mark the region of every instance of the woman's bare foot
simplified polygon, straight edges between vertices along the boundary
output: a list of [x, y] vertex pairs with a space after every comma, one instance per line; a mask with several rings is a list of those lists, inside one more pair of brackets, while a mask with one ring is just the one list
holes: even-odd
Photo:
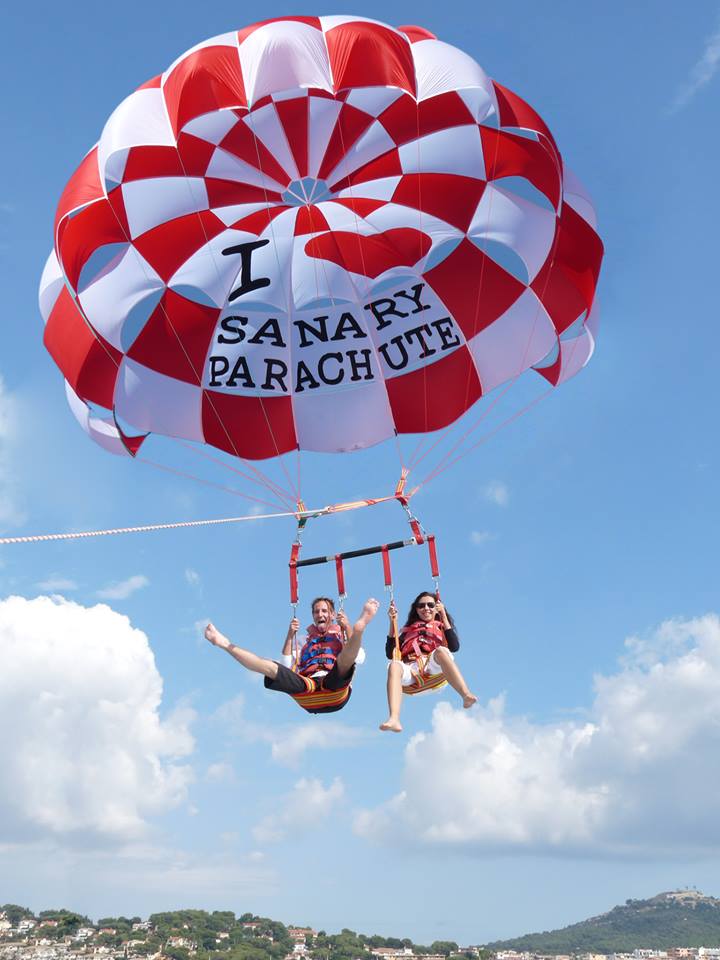
[[223, 649], [227, 649], [230, 645], [230, 641], [211, 623], [208, 624], [204, 632], [205, 638], [212, 644]]
[[477, 697], [471, 693], [469, 693], [463, 697], [463, 708], [468, 709], [474, 705], [477, 701]]
[[381, 724], [379, 728], [381, 731], [388, 732], [394, 732], [398, 733], [402, 731], [402, 726], [400, 722], [392, 719], [388, 719], [388, 720]]

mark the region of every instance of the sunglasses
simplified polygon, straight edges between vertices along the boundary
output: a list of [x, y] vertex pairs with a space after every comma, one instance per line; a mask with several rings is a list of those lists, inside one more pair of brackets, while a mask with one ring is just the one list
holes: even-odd
[[433, 609], [437, 606], [435, 602], [421, 602], [416, 605], [417, 609], [426, 608]]

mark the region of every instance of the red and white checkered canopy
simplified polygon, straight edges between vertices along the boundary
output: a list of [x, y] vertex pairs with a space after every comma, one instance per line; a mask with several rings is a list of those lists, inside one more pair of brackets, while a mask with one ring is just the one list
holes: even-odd
[[[241, 457], [261, 459], [291, 450], [340, 451], [366, 447], [398, 433], [430, 432], [454, 422], [481, 396], [533, 367], [554, 385], [577, 373], [593, 353], [593, 298], [603, 252], [590, 199], [563, 162], [551, 133], [536, 112], [518, 96], [491, 80], [471, 57], [418, 27], [392, 27], [356, 16], [282, 17], [202, 42], [122, 102], [70, 180], [58, 205], [54, 248], [42, 278], [40, 294], [47, 348], [64, 375], [71, 405], [88, 432], [109, 449], [122, 450], [120, 425], [208, 443]], [[111, 416], [96, 416], [87, 404], [111, 410]]]

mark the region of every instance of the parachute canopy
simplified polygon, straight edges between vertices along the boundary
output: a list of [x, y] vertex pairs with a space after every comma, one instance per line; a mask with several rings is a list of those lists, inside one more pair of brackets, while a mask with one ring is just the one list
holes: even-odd
[[284, 17], [203, 41], [121, 103], [70, 180], [57, 207], [54, 248], [42, 277], [40, 296], [47, 348], [65, 377], [72, 409], [87, 431], [109, 450], [135, 452], [147, 432], [201, 441], [243, 458], [263, 459], [292, 450], [337, 451], [367, 447], [398, 433], [424, 433], [450, 425], [483, 395], [532, 367], [555, 386], [584, 366], [593, 350], [593, 301], [602, 255], [592, 203], [564, 164], [554, 138], [539, 115], [514, 93], [491, 80], [471, 57], [418, 27], [392, 27], [356, 16]]

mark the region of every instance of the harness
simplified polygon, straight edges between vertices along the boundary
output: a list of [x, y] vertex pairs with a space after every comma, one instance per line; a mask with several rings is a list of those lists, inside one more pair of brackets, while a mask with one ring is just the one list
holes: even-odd
[[331, 671], [343, 646], [341, 627], [333, 623], [324, 634], [320, 634], [314, 623], [308, 628], [306, 641], [301, 650], [295, 670], [305, 683], [307, 689], [303, 693], [292, 695], [299, 706], [311, 713], [324, 712], [329, 709], [339, 709], [350, 696], [350, 684], [337, 690], [326, 690], [323, 686], [323, 677], [314, 677], [318, 671]]
[[442, 625], [436, 620], [428, 622], [416, 621], [402, 629], [400, 636], [400, 656], [402, 661], [416, 664], [416, 668], [412, 684], [402, 686], [402, 694], [411, 695], [438, 689], [448, 683], [443, 674], [430, 675], [427, 671], [427, 664], [434, 650], [442, 646], [447, 646]]
[[438, 646], [447, 646], [442, 625], [436, 620], [426, 622], [418, 620], [402, 628], [400, 636], [400, 654], [403, 661], [408, 662], [427, 658]]
[[343, 647], [341, 627], [336, 624], [331, 624], [325, 634], [320, 634], [315, 624], [309, 627], [307, 633], [307, 639], [301, 650], [295, 670], [300, 675], [304, 677], [311, 677], [319, 671], [330, 671], [334, 665]]
[[291, 695], [297, 704], [310, 713], [318, 713], [340, 708], [350, 696], [351, 688], [349, 684], [337, 690], [326, 690], [322, 685], [324, 678], [315, 679], [300, 674], [307, 687], [305, 692]]

